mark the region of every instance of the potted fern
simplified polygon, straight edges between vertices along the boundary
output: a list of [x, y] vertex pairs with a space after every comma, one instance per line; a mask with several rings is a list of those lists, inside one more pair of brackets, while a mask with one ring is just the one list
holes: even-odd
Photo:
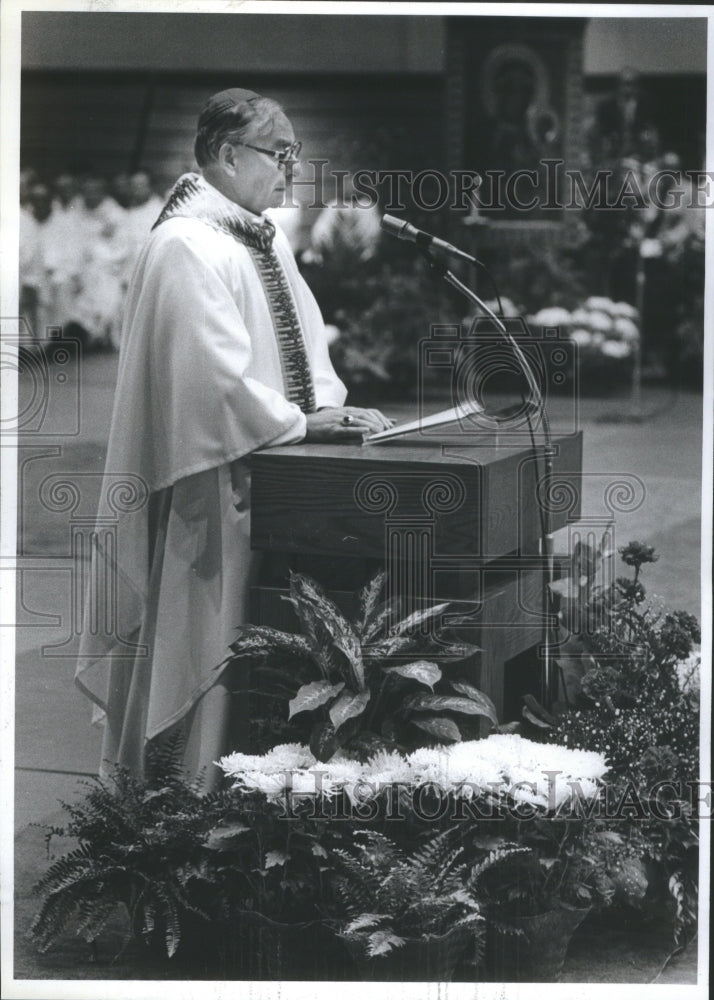
[[[555, 982], [559, 980], [572, 936], [591, 910], [597, 881], [593, 876], [594, 864], [577, 849], [552, 857], [521, 844], [502, 842], [471, 870], [469, 886], [482, 899], [488, 918], [487, 953], [488, 964], [497, 981]], [[567, 842], [568, 830], [562, 839]]]
[[52, 862], [34, 889], [43, 899], [28, 933], [42, 953], [57, 945], [67, 933], [74, 933], [88, 942], [92, 959], [97, 959], [107, 929], [123, 931], [123, 952], [136, 942], [145, 944], [144, 956], [159, 963], [167, 960], [228, 978], [281, 979], [303, 968], [308, 978], [333, 977], [327, 947], [313, 956], [305, 943], [335, 944], [327, 929], [320, 940], [321, 916], [316, 907], [327, 852], [320, 842], [326, 830], [301, 814], [287, 823], [279, 806], [259, 796], [231, 788], [201, 795], [200, 782], [186, 782], [181, 769], [181, 738], [149, 747], [147, 773], [141, 778], [118, 766], [109, 779], [92, 779], [83, 798], [64, 807], [69, 815], [66, 825], [50, 827], [46, 837], [49, 847], [56, 837], [72, 838], [76, 843]]
[[367, 758], [381, 749], [412, 749], [428, 740], [439, 743], [455, 742], [481, 734], [481, 723], [485, 718], [493, 728], [499, 727], [495, 707], [489, 697], [460, 675], [454, 665], [480, 652], [476, 646], [461, 641], [440, 623], [449, 606], [443, 603], [421, 609], [399, 620], [396, 603], [381, 600], [386, 575], [381, 571], [359, 594], [360, 614], [350, 622], [315, 580], [300, 574], [291, 573], [289, 597], [301, 626], [301, 635], [262, 626], [241, 626], [232, 647], [231, 663], [252, 662], [255, 681], [262, 679], [262, 693], [289, 699], [288, 718], [310, 715], [309, 747], [317, 760], [327, 761], [340, 749], [353, 756]]
[[341, 914], [332, 923], [356, 963], [362, 979], [381, 981], [450, 981], [457, 963], [467, 948], [472, 946], [474, 962], [480, 961], [485, 937], [484, 919], [478, 901], [467, 885], [469, 870], [462, 858], [462, 848], [452, 846], [452, 831], [443, 832], [408, 854], [382, 833], [370, 829], [356, 832], [351, 849], [336, 848], [331, 855], [333, 894]]
[[180, 736], [149, 748], [146, 777], [137, 777], [119, 766], [110, 779], [93, 779], [84, 798], [74, 804], [63, 805], [70, 818], [64, 827], [51, 827], [47, 834], [48, 847], [55, 836], [75, 839], [78, 845], [55, 860], [34, 888], [44, 899], [28, 933], [42, 951], [48, 950], [71, 927], [96, 950], [96, 943], [107, 923], [123, 912], [128, 921], [127, 943], [136, 938], [160, 948], [169, 958], [193, 945], [200, 949], [208, 938], [209, 921], [217, 919], [216, 904], [221, 886], [218, 870], [208, 863], [210, 830], [225, 811], [231, 792], [200, 795], [198, 785], [185, 782], [180, 767]]

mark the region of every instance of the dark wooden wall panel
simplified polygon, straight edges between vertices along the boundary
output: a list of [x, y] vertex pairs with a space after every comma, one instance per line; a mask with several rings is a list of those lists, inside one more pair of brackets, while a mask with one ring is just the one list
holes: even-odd
[[[192, 145], [197, 114], [209, 95], [236, 82], [235, 74], [196, 75], [47, 71], [25, 71], [22, 84], [21, 159], [51, 174], [85, 164], [110, 175], [133, 168], [138, 162], [154, 170], [166, 184], [193, 164]], [[325, 157], [338, 170], [434, 167], [442, 145], [442, 83], [439, 77], [401, 75], [353, 77], [279, 77], [274, 74], [241, 78], [241, 83], [278, 100], [285, 107], [303, 141], [305, 158]]]

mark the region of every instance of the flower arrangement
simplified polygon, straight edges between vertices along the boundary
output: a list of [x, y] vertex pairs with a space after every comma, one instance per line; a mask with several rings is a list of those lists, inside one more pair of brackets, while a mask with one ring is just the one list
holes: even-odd
[[[490, 700], [458, 673], [458, 664], [476, 651], [439, 626], [420, 636], [417, 627], [440, 620], [445, 604], [401, 618], [394, 603], [380, 601], [385, 578], [380, 574], [362, 590], [358, 618], [347, 620], [314, 581], [295, 575], [289, 593], [303, 630], [296, 635], [250, 626], [241, 630], [232, 653], [258, 661], [254, 673], [280, 685], [290, 716], [311, 719], [303, 739], [280, 743], [262, 754], [231, 753], [217, 762], [226, 779], [226, 789], [204, 797], [178, 773], [178, 747], [153, 748], [147, 777], [138, 779], [119, 768], [112, 782], [100, 781], [74, 806], [67, 827], [49, 832], [74, 836], [80, 845], [53, 863], [37, 887], [45, 896], [31, 933], [44, 950], [71, 926], [93, 943], [118, 907], [126, 910], [134, 937], [160, 942], [170, 958], [183, 942], [216, 940], [245, 954], [271, 954], [278, 933], [308, 926], [312, 936], [335, 925], [366, 976], [379, 977], [387, 959], [400, 956], [399, 980], [434, 947], [434, 965], [419, 967], [420, 979], [449, 978], [455, 955], [471, 941], [477, 963], [492, 933], [504, 931], [496, 978], [557, 979], [570, 935], [589, 908], [619, 904], [645, 911], [653, 901], [666, 900], [679, 947], [690, 937], [696, 923], [698, 842], [696, 816], [677, 788], [697, 780], [699, 627], [693, 616], [648, 605], [641, 571], [659, 558], [653, 547], [633, 540], [618, 553], [632, 575], [613, 578], [607, 533], [599, 546], [578, 544], [565, 577], [551, 586], [559, 605], [560, 641], [554, 646], [566, 700], [545, 710], [529, 697], [520, 731], [499, 726]], [[615, 816], [597, 807], [629, 794], [638, 808]], [[527, 940], [533, 952], [553, 953], [537, 973], [523, 950]], [[476, 739], [467, 728], [473, 719], [487, 720], [491, 735]], [[671, 783], [665, 795], [651, 789], [664, 781]], [[258, 926], [258, 936], [245, 937], [247, 925]], [[394, 817], [394, 801], [407, 811]]]
[[640, 339], [640, 318], [636, 309], [627, 302], [616, 302], [603, 296], [591, 296], [581, 306], [571, 311], [559, 306], [553, 306], [542, 309], [528, 320], [535, 327], [561, 329], [577, 347], [581, 378], [581, 384], [591, 377], [604, 376], [629, 377], [636, 349]]
[[427, 784], [437, 787], [442, 794], [470, 798], [480, 795], [509, 795], [516, 801], [528, 802], [543, 810], [558, 808], [572, 792], [571, 783], [576, 783], [585, 799], [598, 794], [601, 780], [609, 768], [603, 753], [531, 741], [515, 734], [493, 734], [485, 739], [458, 743], [450, 746], [424, 747], [405, 755], [395, 751], [381, 751], [364, 763], [337, 753], [327, 762], [318, 761], [307, 746], [295, 744], [279, 746], [263, 755], [231, 754], [217, 762], [236, 789], [259, 792], [271, 800], [283, 800], [288, 792], [293, 800], [322, 794], [327, 799], [344, 792], [352, 802], [373, 799], [395, 783], [411, 790]]

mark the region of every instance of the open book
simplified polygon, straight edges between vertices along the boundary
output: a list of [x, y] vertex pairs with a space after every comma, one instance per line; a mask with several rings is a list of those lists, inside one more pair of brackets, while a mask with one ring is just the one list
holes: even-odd
[[488, 427], [491, 422], [480, 405], [474, 401], [459, 404], [455, 407], [435, 413], [429, 416], [422, 416], [414, 420], [368, 436], [364, 438], [363, 444], [371, 444], [394, 439], [415, 432], [423, 431], [428, 428], [434, 428], [453, 423], [475, 414], [480, 414]]

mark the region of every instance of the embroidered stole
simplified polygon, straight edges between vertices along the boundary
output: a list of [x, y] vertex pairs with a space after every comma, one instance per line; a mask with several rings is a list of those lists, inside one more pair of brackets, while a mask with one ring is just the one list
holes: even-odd
[[287, 279], [273, 247], [275, 227], [268, 218], [253, 222], [243, 216], [238, 206], [233, 206], [198, 174], [186, 174], [179, 179], [170, 194], [166, 204], [153, 228], [173, 217], [195, 218], [243, 243], [248, 249], [262, 284], [270, 310], [277, 343], [286, 398], [299, 406], [304, 413], [312, 413], [316, 410], [315, 390], [299, 319]]

